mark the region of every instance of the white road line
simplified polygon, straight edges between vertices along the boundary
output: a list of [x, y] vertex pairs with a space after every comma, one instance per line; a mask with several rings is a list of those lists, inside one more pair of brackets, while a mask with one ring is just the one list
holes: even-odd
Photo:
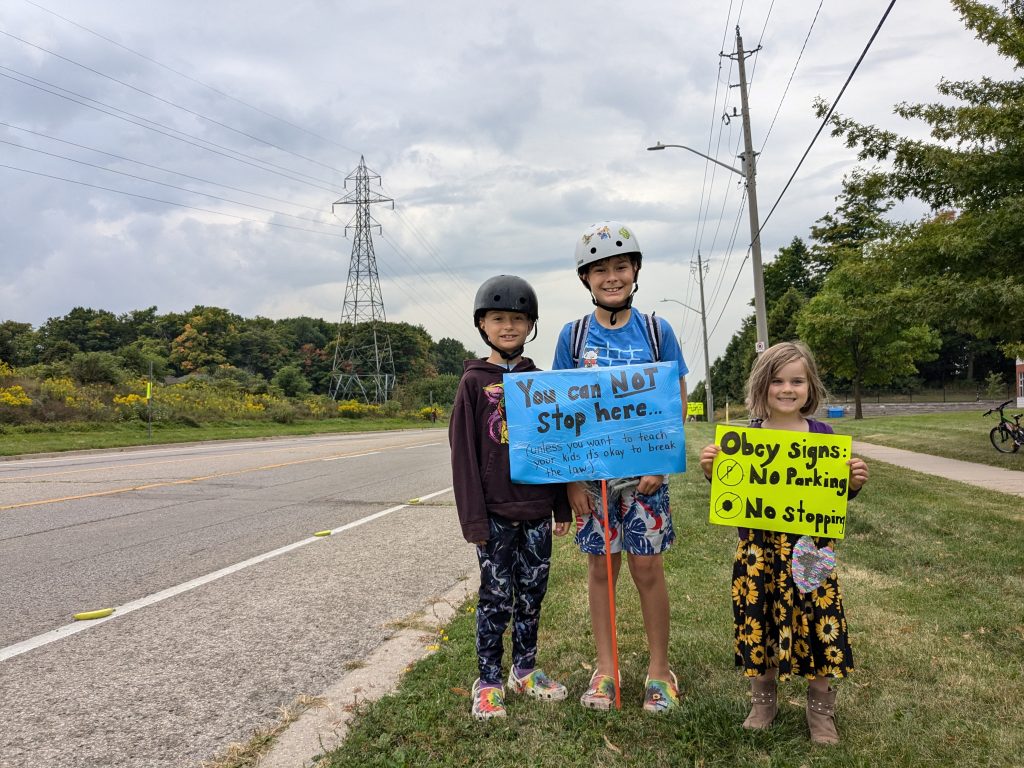
[[405, 447], [404, 450], [407, 450], [419, 448], [439, 445], [443, 444], [440, 442], [435, 442], [433, 443], [421, 444], [410, 446]]
[[[118, 618], [139, 609], [150, 606], [265, 561], [315, 542], [323, 541], [326, 537], [309, 537], [304, 539], [224, 568], [211, 573], [116, 607], [115, 613], [105, 618], [75, 622], [0, 649], [0, 662], [9, 659]], [[331, 530], [331, 534], [338, 534], [360, 526], [412, 505], [406, 503], [389, 508]], [[417, 498], [419, 503], [451, 491], [452, 486]]]

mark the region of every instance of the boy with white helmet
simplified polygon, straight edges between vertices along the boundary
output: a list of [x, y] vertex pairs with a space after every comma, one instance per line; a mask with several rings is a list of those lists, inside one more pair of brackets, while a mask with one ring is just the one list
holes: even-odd
[[[681, 350], [666, 321], [631, 308], [643, 256], [634, 231], [620, 222], [606, 221], [590, 226], [578, 239], [575, 252], [577, 274], [597, 307], [590, 315], [566, 325], [559, 334], [553, 369], [625, 365], [676, 360], [679, 367], [680, 400], [686, 402], [685, 374], [688, 370]], [[638, 590], [650, 655], [643, 704], [646, 711], [664, 712], [678, 706], [678, 682], [668, 663], [669, 602], [662, 557], [675, 538], [670, 511], [667, 478], [659, 474], [607, 481], [613, 588], [617, 580], [623, 549], [628, 553], [628, 568]], [[578, 521], [577, 543], [588, 556], [588, 587], [592, 629], [597, 647], [597, 666], [580, 703], [589, 708], [609, 710], [615, 700], [614, 659], [600, 483], [587, 481], [568, 484], [568, 499]]]
[[504, 405], [503, 374], [538, 370], [531, 359], [522, 356], [525, 346], [538, 318], [537, 294], [523, 278], [501, 274], [482, 283], [474, 301], [474, 324], [492, 351], [486, 359], [467, 360], [452, 412], [449, 430], [454, 493], [464, 539], [476, 545], [480, 571], [480, 586], [477, 610], [477, 649], [479, 677], [473, 686], [472, 715], [478, 719], [506, 716], [502, 678], [503, 633], [512, 624], [512, 665], [508, 679], [509, 690], [539, 699], [562, 700], [567, 689], [536, 667], [537, 639], [541, 604], [546, 592], [552, 546], [552, 513], [555, 519], [554, 535], [566, 535], [571, 517], [563, 484], [541, 485], [516, 484], [511, 481], [508, 436]]

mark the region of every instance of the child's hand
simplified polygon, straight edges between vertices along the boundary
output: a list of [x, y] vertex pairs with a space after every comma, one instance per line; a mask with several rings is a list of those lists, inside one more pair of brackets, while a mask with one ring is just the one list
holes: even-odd
[[664, 482], [664, 475], [645, 475], [640, 478], [637, 487], [637, 491], [642, 494], [647, 495], [652, 494], [658, 490]]
[[721, 448], [716, 444], [708, 444], [702, 451], [700, 457], [700, 462], [701, 468], [707, 478], [711, 479], [714, 460]]
[[850, 468], [850, 477], [849, 484], [850, 490], [855, 491], [859, 490], [868, 480], [868, 469], [866, 463], [861, 459], [857, 457], [852, 457], [847, 463]]
[[567, 483], [567, 494], [570, 507], [577, 520], [587, 514], [593, 514], [594, 510], [593, 501], [587, 492], [584, 483], [580, 482]]
[[562, 536], [566, 535], [569, 529], [569, 522], [555, 522], [553, 531], [555, 536]]

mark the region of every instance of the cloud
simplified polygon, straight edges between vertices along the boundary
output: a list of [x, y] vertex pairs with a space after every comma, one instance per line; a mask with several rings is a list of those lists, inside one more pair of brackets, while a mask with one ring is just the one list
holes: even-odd
[[[475, 287], [492, 273], [515, 272], [533, 281], [541, 297], [543, 330], [529, 350], [542, 365], [551, 361], [556, 328], [591, 307], [572, 270], [571, 251], [578, 232], [593, 221], [614, 217], [635, 225], [646, 252], [638, 306], [664, 314], [685, 334], [695, 382], [704, 375], [695, 315], [661, 300], [698, 301], [690, 263], [699, 248], [709, 264], [708, 290], [718, 296], [708, 315], [721, 318], [711, 343], [714, 358], [750, 309], [749, 231], [738, 177], [680, 150], [645, 151], [655, 141], [684, 144], [738, 165], [739, 120], [723, 123], [720, 115], [738, 105], [735, 66], [718, 54], [731, 51], [737, 21], [748, 49], [764, 46], [750, 62], [753, 139], [758, 149], [779, 109], [758, 168], [761, 215], [766, 216], [818, 125], [809, 104], [816, 95], [831, 102], [878, 21], [857, 5], [824, 5], [784, 102], [779, 103], [817, 4], [790, 4], [747, 4], [739, 20], [723, 5], [583, 3], [334, 3], [318, 0], [200, 3], [196, 0], [132, 8], [107, 0], [90, 3], [88, 15], [68, 0], [41, 4], [146, 58], [26, 3], [8, 3], [3, 26], [11, 33], [166, 100], [161, 101], [9, 38], [0, 40], [0, 64], [160, 124], [147, 128], [0, 76], [6, 123], [142, 162], [147, 166], [0, 126], [0, 137], [24, 146], [0, 145], [0, 171], [4, 200], [0, 210], [0, 318], [39, 324], [80, 305], [120, 312], [157, 305], [162, 313], [215, 304], [245, 315], [339, 317], [353, 240], [339, 237], [353, 210], [331, 205], [353, 189], [344, 181], [363, 155], [397, 206], [371, 211], [384, 230], [373, 239], [388, 316], [481, 347], [467, 316]], [[952, 8], [920, 0], [898, 3], [839, 109], [866, 122], [915, 131], [890, 113], [896, 101], [933, 101], [939, 77], [1007, 76], [1010, 70], [963, 29]], [[827, 134], [821, 138], [763, 233], [766, 259], [828, 211], [855, 157]], [[30, 151], [51, 152], [239, 202], [171, 189]], [[136, 195], [99, 190], [74, 180]]]

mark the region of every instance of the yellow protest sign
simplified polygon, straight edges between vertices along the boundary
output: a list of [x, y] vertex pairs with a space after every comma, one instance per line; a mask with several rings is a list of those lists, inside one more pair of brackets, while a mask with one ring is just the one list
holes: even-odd
[[852, 438], [846, 435], [808, 433], [718, 425], [715, 443], [721, 447], [713, 465], [710, 511], [710, 523], [840, 539], [845, 535], [849, 474], [847, 462], [851, 456]]
[[703, 402], [687, 402], [687, 416], [703, 416], [705, 411]]

